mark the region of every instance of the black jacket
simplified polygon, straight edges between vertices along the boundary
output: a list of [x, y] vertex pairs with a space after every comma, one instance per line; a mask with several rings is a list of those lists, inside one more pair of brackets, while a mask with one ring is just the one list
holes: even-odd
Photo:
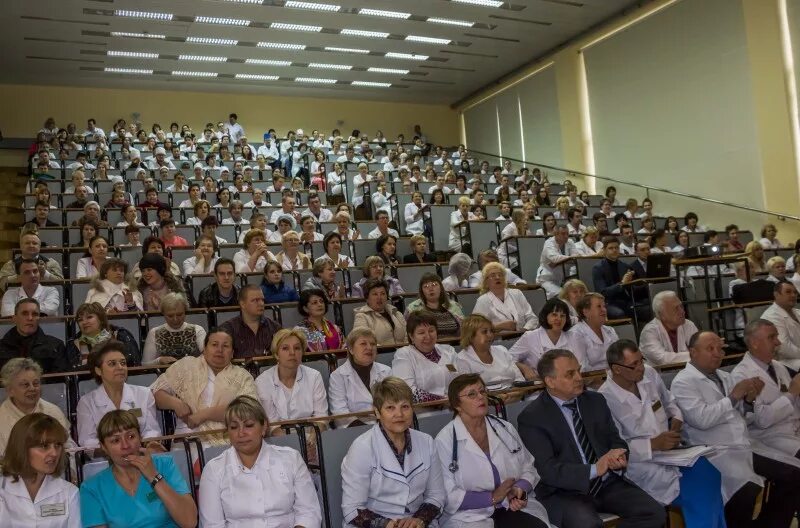
[[68, 356], [64, 343], [56, 338], [45, 334], [40, 327], [35, 333], [29, 336], [21, 336], [15, 327], [12, 327], [0, 340], [0, 369], [11, 359], [19, 357], [28, 357], [38, 362], [42, 367], [44, 373], [52, 373], [69, 371], [74, 363]]
[[[112, 338], [124, 344], [124, 353], [128, 366], [137, 366], [141, 365], [142, 355], [141, 348], [137, 343], [135, 338], [127, 329], [110, 325], [110, 331]], [[81, 354], [80, 349], [76, 343], [82, 334], [79, 332], [74, 339], [68, 342], [67, 347], [67, 355], [72, 362], [72, 365], [76, 368], [81, 366]]]
[[[413, 253], [405, 256], [402, 258], [403, 264], [419, 264], [420, 262], [415, 254]], [[423, 263], [434, 263], [437, 261], [435, 256], [433, 254], [427, 253], [423, 255]]]
[[[648, 289], [646, 284], [640, 284], [636, 286], [628, 287], [621, 285], [620, 281], [627, 271], [632, 269], [629, 265], [619, 260], [613, 262], [604, 258], [592, 268], [592, 272], [594, 291], [602, 294], [605, 298], [607, 304], [614, 305], [626, 310], [630, 308], [632, 304], [632, 299], [631, 295], [634, 295], [636, 300], [646, 299], [648, 295]], [[616, 264], [619, 280], [614, 281], [613, 268]]]
[[219, 299], [219, 288], [215, 282], [202, 289], [199, 293], [194, 306], [208, 308], [230, 306], [238, 306], [238, 296], [239, 288], [234, 286], [234, 292], [229, 301], [224, 303]]

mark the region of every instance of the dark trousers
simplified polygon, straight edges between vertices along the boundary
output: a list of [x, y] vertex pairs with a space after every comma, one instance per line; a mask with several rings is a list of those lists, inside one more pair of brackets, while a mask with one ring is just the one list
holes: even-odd
[[754, 483], [748, 483], [740, 488], [728, 502], [725, 507], [725, 515], [728, 528], [750, 527], [773, 528], [788, 528], [796, 512], [800, 507], [800, 492], [797, 487], [800, 480], [800, 468], [771, 459], [757, 454], [753, 454], [753, 464], [755, 473], [763, 477], [770, 482], [769, 495], [764, 498], [760, 514], [756, 520], [751, 521], [756, 500], [762, 488]]
[[596, 496], [564, 492], [555, 494], [541, 500], [548, 512], [550, 522], [562, 528], [603, 528], [603, 522], [597, 512], [614, 514], [620, 517], [617, 528], [662, 528], [666, 521], [666, 509], [637, 486], [613, 474], [606, 481]]
[[498, 508], [491, 517], [495, 522], [495, 527], [512, 528], [548, 528], [544, 522], [526, 512], [520, 511], [513, 511], [503, 508]]

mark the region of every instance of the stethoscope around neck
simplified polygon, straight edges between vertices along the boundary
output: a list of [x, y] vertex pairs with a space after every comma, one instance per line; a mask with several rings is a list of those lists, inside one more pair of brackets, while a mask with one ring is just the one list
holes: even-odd
[[[493, 424], [493, 421], [499, 425], [507, 435], [509, 433], [504, 422], [494, 415], [487, 415], [487, 423], [497, 438], [511, 454], [518, 454], [521, 450], [521, 446], [515, 439], [516, 447], [512, 449], [506, 441], [499, 435], [497, 430]], [[455, 473], [459, 471], [458, 454], [458, 449], [457, 445], [458, 439], [455, 430], [455, 424], [453, 427], [452, 454], [452, 458], [448, 468], [451, 473]]]

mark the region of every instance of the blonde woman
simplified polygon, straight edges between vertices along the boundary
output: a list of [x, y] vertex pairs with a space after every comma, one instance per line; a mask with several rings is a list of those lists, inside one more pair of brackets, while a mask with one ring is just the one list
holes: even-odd
[[538, 327], [538, 321], [530, 305], [521, 290], [508, 288], [506, 277], [506, 268], [498, 262], [491, 262], [483, 268], [480, 290], [481, 294], [474, 307], [473, 313], [484, 315], [494, 324], [495, 330], [504, 331], [511, 331], [532, 330]]
[[597, 228], [593, 226], [588, 226], [584, 232], [580, 241], [575, 244], [575, 251], [577, 256], [594, 256], [602, 253], [603, 245], [598, 239], [599, 237], [599, 233]]
[[588, 288], [584, 282], [578, 279], [570, 279], [563, 285], [558, 297], [560, 299], [564, 301], [568, 306], [571, 325], [576, 325], [580, 320], [577, 310], [577, 306], [579, 302], [588, 292]]
[[284, 270], [308, 270], [312, 269], [312, 263], [310, 258], [304, 252], [300, 251], [300, 236], [296, 231], [290, 230], [283, 234], [282, 239], [282, 251], [276, 254], [274, 259], [281, 264]]
[[568, 220], [569, 202], [569, 198], [565, 196], [557, 198], [556, 205], [556, 210], [553, 214], [555, 219], [560, 220]]
[[748, 256], [749, 267], [751, 276], [766, 273], [766, 262], [764, 256], [764, 249], [760, 242], [753, 240], [748, 243], [745, 248], [745, 252]]
[[515, 381], [524, 381], [525, 377], [506, 348], [502, 346], [492, 344], [496, 335], [491, 321], [481, 314], [472, 314], [463, 320], [460, 341], [462, 349], [458, 354], [455, 361], [456, 370], [461, 374], [478, 373], [489, 390], [502, 390], [511, 388]]

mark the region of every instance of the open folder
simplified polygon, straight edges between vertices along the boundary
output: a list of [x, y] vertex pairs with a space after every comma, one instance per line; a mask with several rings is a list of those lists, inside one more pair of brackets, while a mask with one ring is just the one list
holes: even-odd
[[657, 451], [653, 452], [652, 462], [664, 465], [683, 467], [692, 467], [700, 457], [714, 452], [714, 447], [701, 445], [682, 448], [677, 448], [667, 451]]

